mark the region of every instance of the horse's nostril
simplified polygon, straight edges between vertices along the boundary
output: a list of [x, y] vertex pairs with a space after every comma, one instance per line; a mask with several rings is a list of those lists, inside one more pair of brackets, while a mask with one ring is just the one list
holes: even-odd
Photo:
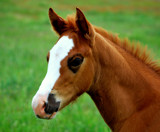
[[43, 108], [45, 108], [47, 104], [45, 101], [44, 104], [42, 107]]
[[56, 113], [58, 110], [58, 108], [56, 108], [55, 111]]
[[[45, 112], [48, 114], [52, 114], [53, 112], [57, 112], [59, 107], [59, 105], [51, 106], [51, 105], [47, 103], [45, 108]], [[60, 103], [59, 102], [59, 104], [60, 104]]]
[[59, 108], [60, 104], [59, 100], [57, 103], [54, 96], [54, 94], [49, 94], [48, 101], [48, 103], [45, 103], [45, 109], [44, 109], [47, 115], [48, 114], [52, 114], [53, 112], [57, 112]]
[[46, 102], [45, 112], [48, 114], [52, 114], [54, 111], [53, 107], [51, 106], [47, 103]]

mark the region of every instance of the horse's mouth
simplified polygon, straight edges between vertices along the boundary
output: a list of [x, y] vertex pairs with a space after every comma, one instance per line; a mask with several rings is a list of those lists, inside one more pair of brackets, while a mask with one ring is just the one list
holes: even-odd
[[55, 117], [57, 112], [53, 112], [53, 113], [49, 115], [49, 114], [43, 117], [42, 117], [38, 115], [37, 116], [36, 114], [37, 118], [41, 119], [45, 119], [49, 120], [54, 118]]
[[53, 119], [56, 115], [57, 112], [55, 112], [52, 114], [51, 115], [48, 119]]
[[[49, 94], [48, 98], [46, 99], [41, 98], [42, 102], [41, 100], [40, 102], [35, 108], [33, 104], [33, 109], [37, 117], [41, 119], [50, 119], [54, 118], [57, 112], [59, 111], [61, 102], [60, 100], [56, 100], [55, 95], [56, 94]], [[32, 103], [36, 104], [37, 103], [36, 100]]]

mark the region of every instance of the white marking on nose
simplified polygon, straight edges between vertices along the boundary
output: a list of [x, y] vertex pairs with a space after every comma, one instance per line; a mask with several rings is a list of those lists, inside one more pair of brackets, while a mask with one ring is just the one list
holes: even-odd
[[56, 82], [60, 75], [60, 66], [61, 68], [60, 62], [68, 55], [69, 51], [73, 48], [74, 44], [72, 39], [68, 39], [70, 38], [68, 36], [65, 36], [61, 37], [57, 43], [53, 47], [50, 51], [50, 56], [48, 64], [48, 68], [47, 73], [39, 88], [39, 89], [34, 97], [32, 101], [32, 106], [35, 107], [37, 106], [38, 101], [36, 99], [38, 95], [42, 96], [44, 95], [48, 95], [54, 86]]

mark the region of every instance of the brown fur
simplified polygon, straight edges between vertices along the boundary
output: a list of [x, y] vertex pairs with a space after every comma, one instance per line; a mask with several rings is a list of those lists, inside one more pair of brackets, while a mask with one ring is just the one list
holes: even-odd
[[[118, 36], [108, 32], [105, 30], [101, 28], [94, 26], [95, 31], [100, 34], [104, 37], [112, 42], [117, 45], [124, 49], [125, 51], [131, 54], [136, 58], [144, 63], [149, 67], [155, 71], [156, 73], [160, 75], [160, 67], [158, 63], [158, 62], [152, 60], [146, 46], [144, 47], [143, 47], [138, 43], [136, 43], [132, 42], [132, 43], [127, 39], [121, 40]], [[74, 15], [69, 15], [67, 18], [67, 25], [65, 31], [66, 29], [66, 31], [71, 29], [75, 32], [79, 31], [78, 30], [78, 29], [75, 22], [75, 15], [73, 14]]]
[[[146, 50], [141, 48], [137, 45], [131, 45], [128, 40], [121, 40], [116, 36], [100, 28], [95, 27], [90, 24], [85, 18], [82, 12], [78, 8], [77, 10], [76, 19], [70, 16], [63, 22], [66, 24], [64, 29], [58, 29], [62, 27], [54, 27], [55, 31], [57, 29], [64, 32], [58, 32], [60, 36], [66, 35], [73, 39], [75, 46], [69, 53], [67, 57], [61, 62], [61, 67], [60, 71], [61, 75], [57, 81], [53, 89], [57, 91], [56, 94], [64, 98], [65, 100], [61, 106], [60, 110], [63, 108], [82, 94], [86, 92], [90, 95], [100, 112], [104, 120], [114, 132], [159, 132], [160, 130], [160, 68], [157, 63], [151, 60]], [[73, 56], [78, 53], [84, 57], [84, 61], [76, 74], [74, 74], [70, 71], [66, 65], [67, 59]], [[49, 12], [51, 23], [52, 21], [52, 15], [56, 15], [56, 19], [60, 18], [53, 12]], [[77, 19], [79, 19], [78, 23], [77, 25]]]
[[103, 29], [101, 28], [95, 27], [96, 32], [100, 33], [101, 35], [107, 39], [111, 40], [110, 41], [124, 49], [125, 51], [131, 54], [136, 58], [144, 63], [149, 67], [155, 71], [156, 73], [160, 75], [160, 68], [159, 64], [155, 61], [152, 60], [149, 54], [149, 51], [147, 51], [147, 47], [145, 45], [144, 49], [139, 43], [135, 44], [137, 43], [132, 43], [127, 39], [121, 40], [118, 36], [111, 33], [109, 33]]

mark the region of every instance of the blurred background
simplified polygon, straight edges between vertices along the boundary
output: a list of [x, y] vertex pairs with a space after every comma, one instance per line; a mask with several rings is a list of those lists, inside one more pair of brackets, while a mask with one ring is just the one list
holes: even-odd
[[64, 109], [52, 120], [41, 120], [36, 118], [31, 107], [31, 102], [32, 98], [37, 91], [46, 73], [47, 69], [46, 55], [58, 38], [58, 36], [52, 31], [48, 16], [48, 10], [50, 6], [61, 16], [65, 18], [69, 14], [75, 13], [75, 8], [78, 7], [83, 11], [89, 21], [93, 24], [104, 28], [111, 32], [116, 33], [122, 38], [129, 37], [127, 38], [133, 41], [138, 41], [144, 45], [148, 45], [148, 47], [154, 55], [154, 59], [160, 58], [160, 0], [0, 0], [0, 132], [37, 132], [35, 131], [57, 132], [110, 132], [110, 130], [104, 122], [93, 102], [87, 94], [82, 95], [78, 100]]

